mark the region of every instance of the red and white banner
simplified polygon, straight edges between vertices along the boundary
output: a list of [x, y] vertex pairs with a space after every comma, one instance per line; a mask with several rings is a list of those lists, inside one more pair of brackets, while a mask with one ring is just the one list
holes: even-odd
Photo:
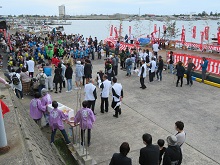
[[110, 32], [110, 36], [114, 35], [113, 34], [113, 25], [111, 25]]
[[192, 33], [192, 38], [194, 38], [195, 40], [196, 36], [196, 26], [193, 26]]
[[131, 26], [129, 26], [129, 36], [131, 36]]
[[[188, 59], [191, 58], [193, 63], [194, 63], [196, 67], [195, 70], [199, 70], [201, 71], [202, 69], [200, 63], [202, 63], [202, 58], [198, 56], [196, 56], [185, 54], [178, 54], [174, 52], [174, 63], [177, 63], [178, 61], [182, 61], [185, 66], [187, 67], [188, 63]], [[207, 59], [208, 61], [208, 65], [207, 72], [215, 74], [220, 74], [220, 60], [217, 60], [209, 58]]]
[[118, 38], [118, 32], [116, 27], [114, 27], [115, 37], [116, 38]]
[[154, 33], [158, 32], [157, 31], [157, 24], [154, 24]]
[[206, 26], [204, 31], [205, 35], [204, 33], [205, 37], [205, 40], [209, 40], [209, 26]]
[[181, 36], [181, 41], [183, 45], [185, 42], [185, 30], [183, 25]]
[[220, 32], [217, 33], [218, 45], [220, 45]]
[[199, 32], [201, 33], [201, 41], [200, 50], [204, 49], [203, 48], [204, 35], [204, 32], [203, 31]]

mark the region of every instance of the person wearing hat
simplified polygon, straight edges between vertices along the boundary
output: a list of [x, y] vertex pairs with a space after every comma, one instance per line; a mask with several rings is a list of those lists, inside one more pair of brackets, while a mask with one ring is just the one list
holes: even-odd
[[38, 79], [39, 84], [38, 88], [38, 92], [41, 93], [41, 91], [44, 87], [45, 89], [46, 78], [47, 80], [47, 75], [43, 72], [43, 68], [39, 68], [39, 72], [36, 77], [37, 81]]
[[[46, 106], [49, 104], [52, 104], [52, 99], [50, 94], [48, 94], [48, 92], [46, 88], [43, 88], [41, 91], [41, 95], [42, 97], [41, 102], [42, 106]], [[45, 118], [46, 124], [48, 127], [49, 125], [49, 113], [47, 107], [46, 107], [46, 111], [43, 112]]]
[[166, 150], [165, 149], [165, 153], [163, 159], [163, 165], [180, 165], [182, 162], [182, 153], [180, 148], [177, 144], [177, 140], [176, 136], [172, 135], [170, 136], [168, 136], [167, 139], [168, 146]]

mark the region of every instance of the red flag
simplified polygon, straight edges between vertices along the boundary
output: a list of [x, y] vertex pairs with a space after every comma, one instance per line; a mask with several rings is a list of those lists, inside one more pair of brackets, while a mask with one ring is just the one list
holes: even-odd
[[185, 42], [185, 30], [183, 25], [181, 36], [181, 41], [183, 45]]
[[129, 26], [129, 37], [131, 34], [131, 26]]
[[218, 45], [220, 45], [220, 32], [217, 33]]
[[157, 24], [154, 24], [154, 33], [158, 32], [157, 31]]
[[204, 36], [204, 32], [202, 32], [204, 31], [200, 32], [201, 36], [201, 43], [200, 48], [202, 51], [203, 46]]
[[195, 40], [196, 36], [196, 26], [194, 26], [192, 30], [192, 38], [194, 38]]
[[3, 117], [4, 115], [5, 114], [10, 111], [7, 105], [1, 100], [0, 101], [2, 112]]
[[114, 35], [113, 34], [113, 25], [111, 25], [110, 32], [110, 36]]
[[205, 40], [208, 40], [209, 38], [209, 26], [206, 26], [205, 29], [204, 34], [205, 32]]
[[115, 28], [114, 26], [115, 38], [118, 38], [118, 34], [116, 26]]

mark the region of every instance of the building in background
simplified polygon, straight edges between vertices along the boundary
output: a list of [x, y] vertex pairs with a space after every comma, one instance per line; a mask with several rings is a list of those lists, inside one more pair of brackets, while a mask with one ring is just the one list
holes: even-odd
[[59, 17], [63, 18], [64, 16], [65, 18], [65, 7], [66, 6], [63, 5], [59, 6]]

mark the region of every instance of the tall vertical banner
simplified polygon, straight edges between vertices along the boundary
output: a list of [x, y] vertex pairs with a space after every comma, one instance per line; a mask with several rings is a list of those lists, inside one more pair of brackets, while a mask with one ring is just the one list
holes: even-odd
[[115, 28], [114, 26], [115, 38], [118, 38], [118, 34], [116, 26]]
[[218, 45], [220, 45], [220, 32], [217, 33]]
[[186, 43], [185, 42], [185, 30], [184, 26], [182, 27], [181, 40], [182, 44]]
[[202, 31], [200, 32], [201, 36], [201, 43], [200, 48], [202, 51], [203, 47], [204, 36], [204, 32]]
[[129, 26], [129, 36], [131, 36], [131, 26]]
[[165, 34], [166, 29], [166, 25], [163, 25], [163, 31]]
[[193, 26], [192, 33], [192, 38], [194, 38], [195, 40], [196, 36], [196, 26]]
[[204, 36], [205, 34], [205, 40], [209, 40], [209, 26], [206, 26], [205, 29], [204, 34], [205, 32]]
[[114, 35], [113, 34], [113, 25], [111, 25], [110, 32], [110, 36]]
[[158, 32], [157, 31], [157, 24], [154, 24], [154, 33]]

